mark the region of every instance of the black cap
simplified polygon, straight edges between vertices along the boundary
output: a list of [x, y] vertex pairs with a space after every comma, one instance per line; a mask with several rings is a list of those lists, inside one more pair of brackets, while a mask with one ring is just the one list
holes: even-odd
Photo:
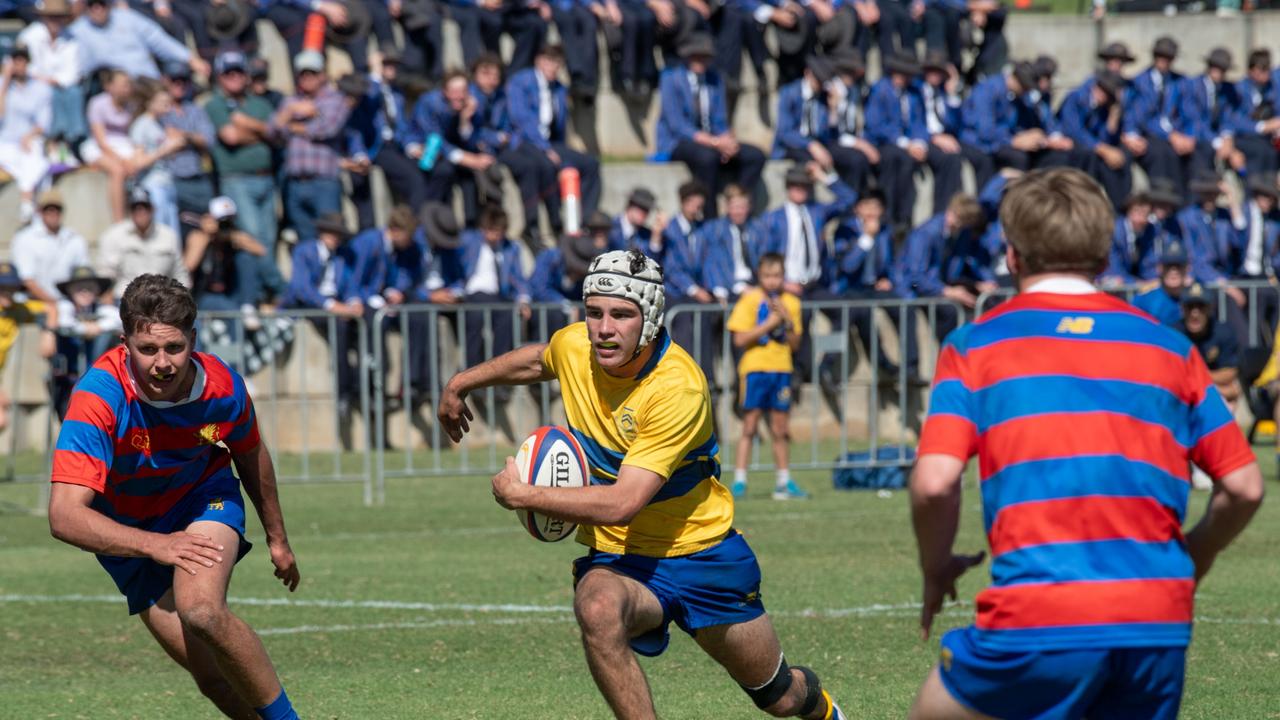
[[1223, 47], [1219, 47], [1213, 49], [1204, 59], [1208, 67], [1220, 69], [1224, 71], [1229, 71], [1232, 66], [1232, 56], [1229, 50]]
[[1127, 63], [1132, 62], [1137, 59], [1129, 50], [1126, 44], [1119, 42], [1114, 42], [1107, 45], [1097, 53], [1097, 58], [1104, 60], [1119, 60]]
[[656, 199], [653, 193], [649, 189], [642, 187], [634, 188], [628, 197], [627, 203], [628, 207], [636, 207], [648, 211], [652, 211], [656, 203]]
[[1159, 57], [1166, 58], [1171, 60], [1176, 59], [1179, 51], [1179, 45], [1172, 37], [1166, 36], [1158, 37], [1153, 46], [1152, 53], [1154, 57]]
[[187, 63], [176, 61], [168, 61], [162, 67], [162, 76], [175, 79], [190, 79], [192, 76], [192, 71]]
[[1163, 249], [1158, 259], [1159, 263], [1166, 266], [1185, 266], [1189, 264], [1189, 257], [1182, 243], [1175, 241], [1170, 241]]
[[251, 78], [264, 78], [268, 76], [269, 72], [269, 64], [267, 60], [259, 56], [256, 56], [249, 59], [247, 64], [249, 73]]
[[1214, 303], [1211, 292], [1206, 290], [1200, 283], [1196, 283], [1183, 291], [1180, 298], [1180, 303], [1184, 306], [1189, 306], [1198, 305], [1208, 307], [1212, 307]]
[[1033, 66], [1037, 77], [1041, 79], [1052, 77], [1057, 73], [1059, 66], [1056, 58], [1050, 55], [1040, 55], [1033, 61]]
[[19, 275], [15, 267], [12, 263], [5, 261], [0, 261], [0, 289], [21, 289], [26, 285]]

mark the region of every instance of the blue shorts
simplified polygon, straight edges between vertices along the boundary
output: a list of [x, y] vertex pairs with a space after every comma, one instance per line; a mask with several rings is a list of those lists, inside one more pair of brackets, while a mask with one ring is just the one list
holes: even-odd
[[[236, 562], [251, 550], [251, 543], [245, 539], [245, 510], [238, 480], [227, 471], [214, 476], [192, 490], [166, 514], [137, 528], [150, 532], [167, 534], [179, 531], [198, 521], [212, 521], [221, 523], [235, 529], [240, 537]], [[124, 557], [97, 555], [97, 559], [111, 577], [128, 602], [129, 615], [137, 614], [152, 606], [173, 586], [173, 567], [162, 565], [148, 558]]]
[[669, 624], [673, 622], [692, 637], [699, 628], [747, 622], [765, 613], [760, 594], [761, 572], [754, 553], [739, 533], [732, 531], [725, 539], [715, 546], [686, 556], [663, 558], [600, 552], [594, 550], [574, 563], [575, 586], [592, 568], [603, 567], [635, 580], [651, 591], [662, 605], [664, 618], [658, 627], [629, 641], [636, 653], [651, 657], [660, 655], [669, 643]]
[[1127, 719], [1176, 720], [1184, 683], [1185, 648], [1128, 648], [1018, 652], [990, 651], [974, 643], [971, 627], [949, 631], [942, 639], [941, 680], [956, 701], [982, 714], [1009, 720]]
[[773, 410], [783, 412], [789, 412], [791, 404], [791, 373], [755, 372], [746, 374], [743, 384], [742, 410], [746, 411], [751, 410]]

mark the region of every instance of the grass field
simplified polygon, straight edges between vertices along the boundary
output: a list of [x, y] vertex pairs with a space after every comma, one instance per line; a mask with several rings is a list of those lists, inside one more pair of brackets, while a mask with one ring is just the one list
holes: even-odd
[[[485, 479], [390, 480], [385, 507], [364, 508], [356, 485], [283, 487], [285, 515], [303, 575], [302, 587], [291, 597], [276, 584], [262, 546], [239, 564], [232, 586], [233, 608], [259, 630], [303, 718], [607, 718], [608, 712], [587, 674], [571, 615], [570, 563], [582, 550], [571, 542], [543, 546], [526, 537], [511, 515], [494, 504]], [[768, 476], [753, 476], [752, 496], [738, 506], [737, 523], [761, 557], [765, 597], [790, 660], [815, 667], [852, 718], [901, 718], [937, 652], [937, 642], [917, 639], [915, 604], [920, 591], [905, 494], [836, 493], [826, 473], [803, 473], [798, 479], [815, 493], [812, 501], [783, 504], [768, 500]], [[113, 585], [91, 556], [51, 540], [44, 518], [8, 512], [0, 520], [0, 718], [212, 718], [214, 712], [126, 610]], [[1280, 718], [1280, 540], [1280, 509], [1273, 501], [1217, 565], [1199, 596], [1183, 718]], [[760, 718], [744, 694], [678, 630], [665, 656], [643, 661], [661, 718]], [[978, 497], [968, 492], [960, 547], [973, 550], [982, 545]], [[0, 508], [35, 504], [36, 487], [0, 484]], [[973, 605], [964, 603], [943, 615], [940, 630], [968, 623]], [[970, 601], [986, 577], [976, 571], [962, 582], [961, 597]], [[1191, 517], [1198, 517], [1208, 495], [1196, 493]], [[1267, 477], [1276, 476], [1270, 452], [1263, 452]], [[250, 539], [262, 540], [255, 522]]]

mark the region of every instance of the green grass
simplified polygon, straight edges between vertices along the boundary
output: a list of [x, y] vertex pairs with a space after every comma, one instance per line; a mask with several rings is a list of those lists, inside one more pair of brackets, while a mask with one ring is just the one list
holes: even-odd
[[[513, 516], [494, 505], [485, 479], [389, 480], [385, 507], [364, 508], [357, 485], [284, 486], [285, 514], [304, 577], [298, 601], [388, 601], [450, 605], [455, 607], [274, 606], [233, 601], [233, 608], [259, 630], [297, 706], [306, 718], [605, 718], [609, 716], [587, 673], [571, 618], [570, 563], [582, 550], [570, 542], [542, 546], [524, 535]], [[748, 537], [764, 566], [764, 594], [790, 660], [815, 667], [852, 718], [901, 718], [937, 652], [937, 641], [919, 642], [912, 608], [920, 590], [904, 494], [836, 493], [826, 473], [801, 473], [797, 479], [815, 492], [812, 501], [782, 505], [768, 500], [768, 474], [753, 475], [752, 497], [739, 505], [737, 525]], [[90, 556], [50, 539], [44, 518], [9, 513], [0, 517], [0, 718], [213, 718], [216, 714], [125, 609], [111, 582]], [[1279, 511], [1273, 502], [1218, 563], [1199, 597], [1183, 718], [1280, 718], [1280, 630]], [[728, 677], [678, 630], [666, 655], [643, 662], [662, 718], [762, 718]], [[288, 595], [276, 584], [261, 546], [239, 565], [232, 582], [232, 598], [281, 599]], [[960, 548], [982, 546], [978, 497], [966, 493]], [[0, 507], [33, 506], [38, 490], [32, 485], [0, 485]], [[973, 606], [964, 604], [941, 617], [941, 631], [968, 623]], [[551, 608], [546, 612], [516, 612], [457, 607], [506, 603]], [[961, 598], [971, 600], [986, 578], [976, 571], [961, 583]], [[1207, 495], [1196, 492], [1191, 516], [1198, 517]], [[1262, 452], [1268, 477], [1276, 474], [1270, 452]], [[250, 538], [262, 539], [255, 523]]]

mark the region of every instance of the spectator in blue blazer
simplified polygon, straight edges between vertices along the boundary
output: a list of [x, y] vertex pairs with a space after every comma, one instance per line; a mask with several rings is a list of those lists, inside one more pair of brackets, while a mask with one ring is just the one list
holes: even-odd
[[1154, 279], [1158, 276], [1157, 267], [1159, 255], [1158, 241], [1159, 237], [1158, 227], [1152, 222], [1152, 202], [1144, 191], [1130, 194], [1121, 209], [1122, 213], [1116, 217], [1108, 267], [1099, 277], [1104, 285], [1129, 285]]
[[531, 299], [538, 303], [557, 303], [560, 308], [545, 310], [545, 317], [536, 315], [530, 321], [531, 335], [544, 343], [558, 330], [581, 319], [583, 284], [591, 261], [598, 255], [609, 250], [608, 234], [613, 224], [605, 213], [597, 211], [586, 219], [583, 234], [561, 236], [557, 246], [538, 254], [529, 282]]
[[[845, 184], [833, 173], [825, 173], [817, 163], [811, 162], [804, 166], [796, 165], [788, 170], [785, 177], [787, 201], [780, 207], [762, 214], [758, 220], [764, 239], [762, 253], [776, 253], [784, 257], [784, 290], [804, 300], [830, 300], [835, 298], [822, 282], [830, 253], [826, 230], [828, 225], [841, 219], [851, 210], [857, 198], [857, 193]], [[809, 378], [811, 340], [804, 339], [797, 354], [796, 366], [802, 377]], [[817, 203], [813, 197], [814, 184], [819, 181], [824, 183], [835, 196], [831, 203]], [[806, 329], [812, 311], [804, 313]]]
[[1059, 120], [1062, 131], [1074, 143], [1075, 155], [1080, 166], [1102, 185], [1114, 207], [1119, 208], [1130, 193], [1132, 182], [1129, 156], [1121, 141], [1123, 108], [1121, 100], [1126, 84], [1121, 75], [1108, 71], [1102, 71], [1096, 75], [1091, 83], [1083, 84], [1065, 98], [1059, 110]]
[[1246, 187], [1248, 197], [1233, 210], [1233, 225], [1228, 250], [1227, 269], [1233, 278], [1253, 279], [1275, 278], [1280, 273], [1280, 214], [1277, 210], [1277, 203], [1280, 199], [1280, 191], [1272, 177], [1250, 177]]
[[[522, 268], [519, 246], [507, 237], [508, 221], [506, 213], [500, 207], [488, 206], [481, 211], [479, 228], [462, 232], [460, 254], [462, 276], [449, 288], [464, 306], [478, 304], [497, 304], [509, 306], [518, 312], [523, 322], [531, 317], [529, 288]], [[489, 313], [491, 342], [486, 353], [485, 336], [485, 311], [465, 311], [466, 361], [468, 366], [473, 366], [489, 358], [498, 356], [512, 350], [516, 341], [513, 332], [519, 328], [513, 321], [512, 310], [500, 310]]]
[[1189, 258], [1185, 249], [1180, 241], [1175, 241], [1168, 244], [1159, 255], [1157, 267], [1159, 282], [1153, 283], [1132, 298], [1132, 304], [1153, 317], [1165, 326], [1174, 327], [1182, 320], [1180, 298], [1190, 281], [1188, 270]]
[[928, 161], [932, 170], [934, 187], [933, 208], [945, 208], [951, 197], [961, 190], [961, 160], [968, 161], [974, 170], [977, 187], [984, 187], [994, 173], [994, 161], [985, 153], [974, 146], [961, 142], [959, 138], [963, 125], [959, 74], [948, 62], [945, 53], [930, 51], [923, 62], [923, 75], [919, 85], [922, 101], [924, 121], [929, 144]]
[[916, 196], [914, 173], [917, 165], [927, 162], [929, 157], [928, 131], [925, 125], [923, 101], [915, 80], [922, 71], [920, 64], [910, 52], [901, 52], [884, 60], [885, 75], [872, 87], [866, 103], [865, 132], [867, 140], [876, 145], [880, 154], [879, 173], [880, 186], [886, 190], [889, 222], [895, 227], [909, 227]]
[[1070, 140], [1044, 128], [1045, 121], [1037, 111], [1020, 111], [1019, 104], [1027, 102], [1026, 96], [1039, 85], [1036, 67], [1030, 62], [1019, 62], [1006, 74], [988, 78], [974, 87], [962, 107], [964, 126], [960, 138], [963, 143], [972, 145], [993, 157], [998, 168], [1010, 167], [1023, 172], [1035, 169], [1070, 165], [1068, 151], [1073, 147]]
[[1214, 171], [1215, 161], [1220, 161], [1239, 172], [1245, 169], [1244, 155], [1235, 146], [1235, 134], [1242, 124], [1240, 99], [1236, 86], [1228, 81], [1226, 77], [1232, 66], [1232, 55], [1227, 49], [1219, 47], [1212, 50], [1205, 59], [1206, 67], [1205, 73], [1185, 80], [1179, 111], [1179, 129], [1195, 140], [1192, 163], [1194, 174], [1208, 174]]
[[1268, 49], [1256, 49], [1248, 55], [1246, 75], [1238, 84], [1238, 94], [1241, 102], [1240, 117], [1242, 123], [1235, 138], [1236, 146], [1245, 156], [1246, 167], [1249, 177], [1274, 177], [1280, 166], [1280, 151], [1274, 143], [1280, 132], [1280, 82], [1273, 77], [1272, 56]]
[[[1228, 209], [1218, 207], [1218, 200], [1225, 192], [1225, 183], [1215, 175], [1206, 173], [1191, 179], [1190, 188], [1197, 201], [1181, 208], [1175, 215], [1179, 228], [1179, 234], [1185, 245], [1190, 258], [1190, 267], [1193, 280], [1207, 286], [1222, 286], [1228, 279], [1228, 250], [1234, 225]], [[1244, 293], [1238, 289], [1229, 287], [1224, 290], [1234, 301], [1237, 309], [1247, 304]]]
[[1188, 196], [1187, 183], [1192, 173], [1191, 159], [1195, 144], [1193, 139], [1178, 130], [1178, 111], [1184, 86], [1184, 76], [1171, 69], [1180, 49], [1172, 37], [1162, 36], [1152, 46], [1152, 65], [1130, 81], [1124, 103], [1122, 143], [1150, 178], [1167, 178], [1184, 197]]
[[[835, 64], [825, 57], [810, 56], [802, 78], [781, 88], [779, 92], [775, 139], [771, 157], [775, 159], [786, 159], [803, 163], [815, 160], [827, 173], [834, 170], [847, 185], [859, 191], [866, 187], [870, 164], [866, 155], [857, 149], [839, 144], [837, 135], [838, 127], [847, 126], [836, 113], [840, 104], [848, 104], [844, 97], [849, 88], [835, 78]], [[833, 107], [832, 95], [836, 95], [837, 107]], [[854, 100], [857, 106], [861, 105], [861, 97]], [[855, 117], [861, 107], [854, 107]], [[837, 121], [834, 126], [831, 121], [834, 116]]]
[[552, 18], [552, 7], [543, 0], [532, 0], [516, 3], [499, 0], [449, 0], [450, 15], [457, 24], [465, 63], [469, 65], [484, 52], [500, 53], [500, 41], [503, 34], [508, 34], [515, 45], [507, 66], [514, 73], [530, 67], [534, 63], [535, 54], [543, 47], [548, 23]]
[[[455, 186], [462, 194], [465, 218], [471, 223], [478, 212], [477, 175], [488, 172], [497, 161], [493, 153], [482, 150], [478, 142], [482, 133], [481, 102], [471, 89], [467, 75], [454, 69], [447, 73], [439, 89], [421, 96], [415, 106], [412, 120], [406, 133], [406, 154], [417, 162], [417, 172], [424, 187], [424, 200], [451, 203]], [[439, 148], [427, 156], [427, 147], [433, 135], [439, 137]]]
[[704, 221], [699, 230], [700, 237], [707, 247], [706, 263], [703, 268], [702, 286], [723, 303], [727, 305], [736, 300], [742, 292], [755, 283], [755, 271], [765, 243], [762, 227], [758, 221], [751, 221], [752, 201], [749, 193], [742, 187], [733, 184], [726, 187], [723, 193], [723, 214], [716, 218]]
[[[986, 221], [986, 216], [977, 200], [972, 195], [960, 194], [953, 198], [946, 210], [915, 229], [907, 238], [899, 271], [902, 278], [895, 284], [913, 297], [939, 297], [955, 301], [969, 314], [974, 308], [979, 295], [997, 289], [992, 259], [980, 240]], [[959, 314], [953, 304], [937, 305], [935, 334], [939, 342], [959, 324]]]
[[[684, 161], [692, 175], [718, 196], [726, 183], [730, 180], [754, 193], [758, 185], [765, 162], [764, 153], [758, 148], [738, 141], [727, 121], [725, 89], [718, 73], [708, 68], [716, 51], [711, 36], [695, 32], [680, 48], [682, 64], [664, 69], [660, 82], [660, 113], [657, 126], [657, 152], [654, 159]], [[716, 208], [708, 206], [708, 215], [714, 217]]]
[[692, 355], [699, 364], [713, 391], [717, 390], [715, 368], [721, 349], [720, 343], [723, 333], [723, 305], [707, 285], [708, 274], [704, 270], [710, 259], [709, 245], [700, 230], [707, 200], [707, 189], [694, 179], [679, 187], [680, 210], [666, 225], [662, 233], [664, 282], [667, 311], [684, 306], [684, 311], [674, 315], [670, 322], [672, 340]]
[[997, 0], [926, 0], [923, 4], [923, 31], [928, 51], [943, 51], [948, 63], [960, 71], [964, 41], [962, 34], [963, 20], [967, 20], [970, 27], [982, 29], [982, 37], [970, 66], [962, 75], [968, 85], [975, 84], [990, 76], [999, 74], [1008, 61], [1008, 44], [1003, 31], [1009, 11]]
[[336, 377], [339, 415], [344, 417], [358, 404], [360, 395], [359, 374], [358, 341], [358, 320], [365, 315], [365, 306], [361, 298], [354, 271], [357, 259], [347, 241], [352, 237], [340, 214], [332, 213], [319, 217], [314, 224], [316, 236], [300, 241], [292, 253], [292, 275], [283, 302], [284, 307], [324, 310], [332, 317], [312, 317], [311, 322], [330, 345], [336, 360]]
[[[610, 250], [637, 249], [661, 263], [663, 251], [661, 226], [666, 223], [659, 217], [654, 217], [656, 198], [648, 188], [638, 186], [632, 190], [627, 199], [625, 209], [612, 220], [608, 237]], [[656, 220], [659, 227], [657, 235], [651, 225], [651, 220]]]
[[566, 143], [568, 108], [565, 87], [557, 80], [565, 58], [560, 46], [547, 46], [538, 52], [533, 67], [517, 72], [507, 82], [506, 95], [511, 127], [510, 145], [499, 159], [510, 168], [520, 189], [524, 210], [524, 238], [532, 247], [541, 247], [541, 240], [536, 238], [539, 204], [545, 204], [554, 234], [559, 236], [562, 226], [558, 173], [565, 167], [576, 168], [580, 177], [582, 214], [587, 215], [596, 210], [601, 192], [599, 159], [571, 149]]
[[509, 147], [511, 139], [511, 127], [505, 88], [503, 81], [503, 69], [500, 57], [492, 53], [483, 53], [471, 66], [471, 93], [477, 100], [478, 105], [475, 115], [477, 119], [477, 144], [480, 151], [497, 156]]

